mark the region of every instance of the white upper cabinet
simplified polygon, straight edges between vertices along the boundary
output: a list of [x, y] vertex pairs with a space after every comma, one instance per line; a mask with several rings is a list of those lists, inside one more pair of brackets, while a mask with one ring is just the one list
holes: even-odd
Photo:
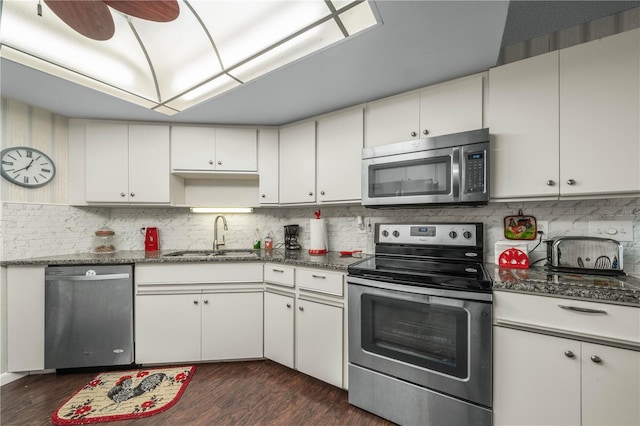
[[179, 190], [171, 191], [176, 187], [175, 178], [171, 176], [169, 166], [169, 126], [164, 124], [135, 124], [100, 122], [87, 122], [85, 128], [85, 162], [84, 166], [85, 186], [85, 198], [87, 203], [123, 203], [168, 204], [172, 202], [171, 195]]
[[280, 204], [291, 204], [312, 203], [316, 202], [315, 186], [316, 180], [316, 121], [308, 121], [280, 129], [279, 174]]
[[428, 87], [422, 90], [387, 98], [367, 104], [365, 120], [365, 146], [373, 146], [477, 129], [483, 128], [483, 104], [484, 74], [452, 81]]
[[277, 205], [279, 201], [279, 190], [278, 186], [279, 168], [279, 134], [277, 129], [260, 129], [258, 136], [258, 162], [260, 205]]
[[218, 128], [203, 126], [191, 126], [173, 125], [171, 129], [171, 169], [175, 172], [257, 172], [257, 130], [253, 128]]
[[488, 120], [491, 137], [491, 185], [490, 194], [492, 199], [527, 197], [558, 197], [559, 160], [559, 116], [558, 52], [556, 51], [491, 69], [490, 74]]
[[361, 171], [363, 140], [363, 108], [357, 108], [317, 120], [317, 199], [319, 203], [359, 201], [361, 197]]
[[640, 28], [565, 49], [560, 51], [560, 154], [562, 163], [560, 169], [560, 195], [602, 194], [640, 192]]

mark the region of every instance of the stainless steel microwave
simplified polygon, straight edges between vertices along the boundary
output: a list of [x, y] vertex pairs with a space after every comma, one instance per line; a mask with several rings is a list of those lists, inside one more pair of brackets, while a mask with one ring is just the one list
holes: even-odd
[[424, 206], [479, 205], [487, 204], [489, 199], [489, 170], [490, 164], [489, 129], [485, 128], [476, 130], [397, 143], [364, 148], [362, 164], [362, 205], [371, 208]]

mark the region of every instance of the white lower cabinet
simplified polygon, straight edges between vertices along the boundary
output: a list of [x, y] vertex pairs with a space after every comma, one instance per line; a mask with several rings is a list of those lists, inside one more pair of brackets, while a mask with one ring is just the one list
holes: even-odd
[[338, 387], [343, 387], [343, 308], [319, 302], [299, 298], [296, 316], [297, 323], [296, 335], [297, 370]]
[[289, 296], [281, 294], [265, 291], [264, 296], [264, 357], [286, 366], [290, 368], [294, 368], [294, 296]]

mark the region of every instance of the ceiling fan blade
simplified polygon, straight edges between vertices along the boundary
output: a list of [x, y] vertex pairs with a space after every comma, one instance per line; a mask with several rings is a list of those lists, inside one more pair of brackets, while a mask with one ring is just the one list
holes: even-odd
[[180, 12], [177, 0], [102, 0], [105, 4], [127, 15], [151, 21], [160, 22], [168, 22], [177, 18]]
[[115, 29], [114, 22], [110, 10], [103, 2], [96, 0], [45, 0], [46, 5], [63, 21], [73, 29], [83, 35], [89, 38], [100, 41], [108, 40], [113, 36]]

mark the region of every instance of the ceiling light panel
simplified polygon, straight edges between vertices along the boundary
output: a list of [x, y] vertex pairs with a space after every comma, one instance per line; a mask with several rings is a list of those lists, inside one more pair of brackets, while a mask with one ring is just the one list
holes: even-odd
[[231, 89], [240, 85], [240, 83], [226, 75], [222, 74], [213, 80], [200, 86], [169, 102], [166, 106], [179, 110], [184, 110], [192, 106], [214, 97]]
[[38, 1], [27, 0], [15, 1], [3, 1], [1, 39], [2, 43], [40, 59], [51, 62], [62, 67], [148, 99], [156, 99], [155, 86], [146, 60], [124, 17], [118, 14], [113, 14], [116, 30], [113, 37], [106, 41], [96, 41], [83, 36], [69, 27], [62, 21], [42, 2], [43, 16], [37, 16], [36, 11]]
[[367, 28], [369, 28], [377, 24], [377, 21], [372, 11], [370, 6], [367, 2], [363, 2], [340, 14], [339, 17], [346, 29], [349, 35], [350, 36], [359, 32]]

